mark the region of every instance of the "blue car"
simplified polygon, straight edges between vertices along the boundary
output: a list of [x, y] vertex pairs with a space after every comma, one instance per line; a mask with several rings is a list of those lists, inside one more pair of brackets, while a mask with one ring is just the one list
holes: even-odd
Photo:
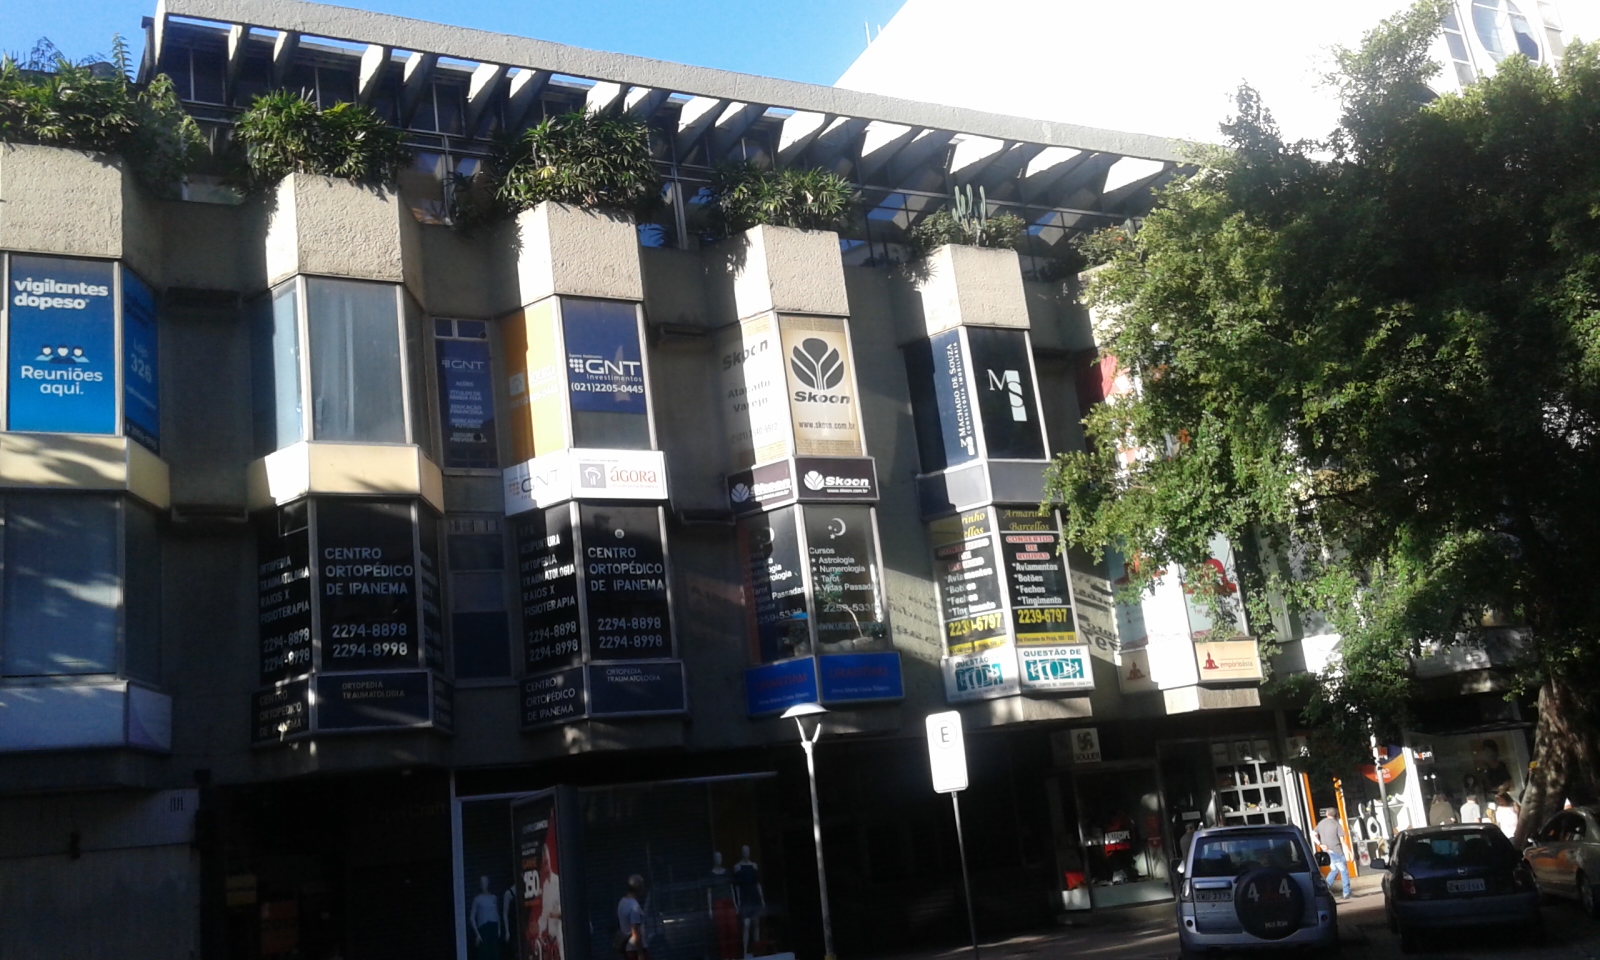
[[1391, 930], [1399, 934], [1402, 952], [1411, 953], [1426, 943], [1427, 931], [1461, 927], [1500, 926], [1519, 928], [1536, 940], [1542, 929], [1538, 890], [1527, 864], [1497, 826], [1482, 824], [1461, 824], [1402, 831], [1391, 845], [1396, 852], [1383, 879], [1386, 915]]

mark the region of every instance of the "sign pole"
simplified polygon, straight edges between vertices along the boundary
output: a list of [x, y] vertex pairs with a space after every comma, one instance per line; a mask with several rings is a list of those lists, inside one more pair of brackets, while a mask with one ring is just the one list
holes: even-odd
[[979, 960], [979, 948], [975, 925], [975, 915], [972, 902], [970, 884], [959, 805], [959, 791], [952, 791], [950, 794], [952, 801], [965, 899], [969, 922], [969, 932], [971, 939], [973, 956], [974, 960]]

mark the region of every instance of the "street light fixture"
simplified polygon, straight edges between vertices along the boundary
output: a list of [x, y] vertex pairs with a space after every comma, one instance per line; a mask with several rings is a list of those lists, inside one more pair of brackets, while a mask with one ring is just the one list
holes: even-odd
[[[809, 783], [821, 907], [825, 960], [835, 960], [821, 833], [820, 816], [814, 758], [814, 748], [822, 732], [821, 716], [830, 712], [818, 703], [802, 703], [791, 707], [782, 714], [782, 718], [795, 720], [800, 733], [802, 747], [805, 753]], [[808, 736], [804, 720], [807, 717], [815, 717], [813, 732]]]

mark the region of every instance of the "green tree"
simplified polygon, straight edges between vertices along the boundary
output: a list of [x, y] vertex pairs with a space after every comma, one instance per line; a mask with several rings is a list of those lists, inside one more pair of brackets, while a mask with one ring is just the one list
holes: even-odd
[[1265, 598], [1276, 591], [1298, 609], [1323, 611], [1342, 636], [1342, 661], [1330, 675], [1297, 681], [1324, 747], [1352, 759], [1370, 730], [1385, 738], [1403, 721], [1411, 658], [1429, 645], [1456, 645], [1486, 622], [1526, 626], [1532, 647], [1518, 680], [1539, 694], [1536, 763], [1524, 801], [1524, 831], [1563, 800], [1594, 800], [1600, 776], [1595, 682], [1600, 677], [1600, 199], [1600, 48], [1574, 44], [1556, 72], [1513, 56], [1463, 94], [1434, 99], [1423, 84], [1437, 69], [1426, 54], [1448, 7], [1424, 0], [1338, 54], [1334, 81], [1345, 104], [1339, 126], [1324, 142], [1286, 144], [1254, 91], [1241, 89], [1237, 115], [1222, 127], [1230, 146], [1197, 156], [1195, 172], [1165, 190], [1132, 244], [1122, 244], [1088, 285], [1104, 351], [1139, 384], [1134, 395], [1097, 406], [1087, 417], [1088, 452], [1061, 456], [1053, 467], [1047, 494], [1067, 503], [1069, 540], [1092, 549], [1115, 543], [1148, 573], [1167, 563], [1198, 565], [1214, 530], [1256, 556], [1243, 577], [1255, 627], [1267, 624]]

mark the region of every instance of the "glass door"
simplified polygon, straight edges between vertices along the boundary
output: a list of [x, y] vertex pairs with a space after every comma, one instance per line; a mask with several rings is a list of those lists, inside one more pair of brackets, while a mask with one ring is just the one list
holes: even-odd
[[1164, 824], [1164, 813], [1156, 771], [1152, 764], [1133, 767], [1090, 771], [1076, 770], [1073, 776], [1089, 895], [1095, 908], [1135, 904], [1172, 899], [1168, 865], [1172, 855]]

